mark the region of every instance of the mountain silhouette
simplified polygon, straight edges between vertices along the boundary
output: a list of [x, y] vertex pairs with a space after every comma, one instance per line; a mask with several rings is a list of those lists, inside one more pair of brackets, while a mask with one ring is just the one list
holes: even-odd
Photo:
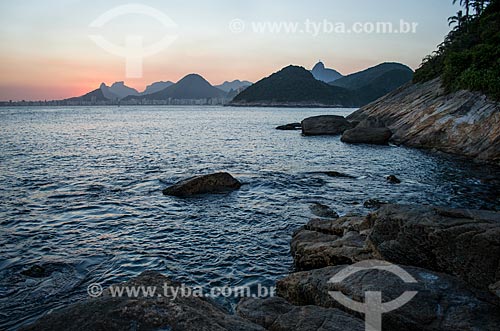
[[129, 96], [124, 100], [139, 99], [157, 100], [178, 99], [194, 99], [217, 98], [223, 98], [227, 94], [223, 91], [214, 87], [200, 75], [196, 74], [189, 74], [176, 83], [164, 89], [154, 93], [135, 97], [136, 96]]
[[324, 82], [327, 83], [331, 82], [343, 77], [344, 76], [337, 71], [333, 69], [325, 68], [324, 64], [320, 61], [312, 68], [311, 72], [316, 79]]
[[412, 80], [414, 71], [405, 65], [398, 63], [383, 63], [367, 69], [344, 77], [330, 83], [330, 85], [345, 88], [350, 90], [357, 94], [363, 105], [372, 102]]
[[252, 83], [248, 81], [245, 81], [236, 80], [229, 82], [230, 81], [225, 81], [224, 83], [220, 85], [216, 85], [215, 87], [225, 92], [229, 92], [232, 90], [237, 91], [252, 85]]
[[125, 85], [123, 81], [119, 81], [121, 82], [116, 82], [111, 85], [111, 87], [109, 87], [109, 91], [115, 95], [120, 99], [121, 99], [130, 95], [139, 95], [139, 92], [133, 88], [131, 88]]
[[158, 81], [160, 82], [155, 82], [147, 86], [145, 90], [141, 93], [141, 95], [145, 95], [155, 93], [160, 91], [174, 84], [173, 82], [169, 81]]
[[350, 107], [356, 104], [356, 96], [346, 89], [329, 85], [314, 78], [312, 73], [302, 67], [290, 65], [250, 86], [235, 97], [230, 104], [234, 105], [277, 106], [281, 105], [288, 106], [341, 106]]

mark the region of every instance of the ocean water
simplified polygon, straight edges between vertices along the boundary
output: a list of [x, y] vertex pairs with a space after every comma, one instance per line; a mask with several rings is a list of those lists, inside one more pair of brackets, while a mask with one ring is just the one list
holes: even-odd
[[[152, 106], [148, 107], [0, 108], [0, 329], [12, 329], [32, 321], [50, 310], [87, 297], [87, 285], [98, 282], [105, 287], [137, 275], [146, 269], [158, 270], [187, 285], [208, 287], [249, 285], [253, 290], [258, 284], [269, 286], [292, 270], [289, 243], [292, 232], [313, 217], [308, 206], [316, 202], [328, 205], [340, 214], [370, 212], [362, 206], [365, 200], [373, 198], [400, 203], [416, 203], [469, 208], [500, 209], [497, 169], [480, 165], [454, 157], [394, 146], [347, 145], [340, 142], [340, 137], [304, 137], [297, 131], [276, 131], [276, 126], [320, 114], [348, 115], [355, 109], [302, 109]], [[203, 196], [185, 199], [162, 196], [162, 189], [184, 177], [217, 171], [228, 171], [244, 183], [240, 190], [228, 194]], [[28, 278], [20, 272], [36, 264], [46, 266], [52, 273], [46, 278]], [[334, 178], [323, 175], [320, 171], [337, 171], [352, 175], [356, 178]], [[390, 185], [384, 178], [392, 173], [403, 181], [398, 185]], [[234, 309], [235, 299], [219, 299], [219, 304]]]

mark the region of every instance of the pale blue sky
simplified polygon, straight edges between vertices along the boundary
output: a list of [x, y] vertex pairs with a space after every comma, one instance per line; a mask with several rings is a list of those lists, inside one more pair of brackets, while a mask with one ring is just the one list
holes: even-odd
[[[255, 81], [289, 64], [295, 64], [311, 68], [318, 59], [345, 75], [385, 61], [397, 61], [416, 68], [424, 56], [433, 51], [449, 30], [446, 19], [459, 9], [448, 0], [422, 0], [416, 1], [374, 0], [246, 1], [182, 1], [176, 0], [112, 1], [52, 0], [44, 1], [20, 0], [0, 2], [0, 99], [17, 99], [25, 92], [25, 98], [51, 98], [64, 97], [90, 89], [102, 81], [110, 83], [124, 79], [128, 85], [141, 89], [150, 82], [160, 80], [176, 80], [191, 72], [200, 73], [215, 85], [225, 80], [242, 79]], [[108, 53], [92, 42], [87, 36], [95, 31], [88, 25], [101, 14], [117, 6], [131, 3], [137, 3], [150, 6], [166, 14], [177, 24], [177, 28], [167, 30], [153, 19], [138, 15], [123, 16], [108, 24], [98, 32], [117, 45], [123, 43], [125, 35], [133, 33], [145, 36], [144, 43], [149, 44], [161, 39], [166, 32], [177, 35], [177, 39], [165, 50], [144, 60], [144, 76], [139, 79], [127, 79], [124, 73], [124, 59]], [[398, 25], [400, 20], [419, 23], [415, 34], [350, 34], [322, 33], [316, 36], [305, 33], [258, 33], [251, 31], [252, 22], [296, 22], [301, 25], [304, 21], [344, 23], [348, 26], [355, 22], [391, 22]], [[246, 22], [244, 31], [236, 34], [231, 32], [229, 23], [235, 18]]]

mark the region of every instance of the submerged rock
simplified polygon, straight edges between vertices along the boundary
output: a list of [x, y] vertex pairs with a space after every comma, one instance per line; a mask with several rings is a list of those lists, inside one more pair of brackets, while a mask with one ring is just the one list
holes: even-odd
[[348, 174], [342, 173], [335, 171], [322, 171], [324, 172], [319, 172], [326, 175], [330, 177], [348, 178], [355, 178], [357, 177]]
[[338, 218], [339, 216], [336, 212], [329, 207], [325, 205], [318, 203], [314, 203], [309, 207], [312, 213], [316, 216], [323, 218], [332, 218], [330, 219]]
[[301, 123], [292, 123], [284, 125], [283, 125], [276, 127], [276, 130], [301, 130], [302, 128], [302, 127]]
[[367, 235], [366, 230], [369, 230], [369, 219], [362, 217], [343, 217], [333, 220], [312, 219], [303, 229], [296, 232], [293, 237], [291, 243], [291, 251], [296, 269], [301, 270], [309, 270], [322, 267], [350, 263], [372, 258], [372, 253], [365, 243]]
[[42, 266], [38, 265], [33, 265], [28, 269], [21, 271], [22, 275], [34, 278], [41, 278], [48, 277], [51, 273], [51, 271], [45, 270], [47, 269]]
[[136, 297], [129, 297], [125, 295], [121, 297], [112, 297], [109, 291], [105, 291], [101, 297], [86, 300], [61, 310], [50, 313], [23, 330], [50, 331], [63, 331], [70, 330], [74, 331], [99, 330], [169, 330], [174, 331], [195, 330], [218, 331], [223, 330], [260, 331], [265, 330], [260, 326], [235, 315], [231, 315], [216, 306], [202, 297], [190, 296], [166, 296], [157, 294], [163, 294], [164, 285], [179, 289], [181, 285], [171, 281], [166, 277], [156, 272], [148, 271], [133, 279], [118, 286], [156, 287], [156, 292], [150, 296], [140, 295]]
[[302, 126], [302, 133], [307, 136], [326, 135], [340, 135], [345, 131], [352, 128], [352, 124], [342, 116], [332, 115], [322, 115], [304, 119], [301, 124]]
[[190, 196], [199, 194], [214, 193], [220, 193], [238, 189], [240, 188], [242, 184], [228, 173], [222, 172], [221, 173], [217, 173], [192, 177], [181, 181], [170, 187], [163, 190], [163, 194], [166, 195], [182, 197]]
[[343, 331], [361, 331], [365, 330], [364, 321], [357, 317], [348, 314], [338, 309], [326, 308], [311, 305], [307, 306], [296, 306], [291, 304], [282, 298], [276, 297], [264, 299], [256, 298], [248, 298], [241, 300], [237, 307], [237, 314], [242, 317], [252, 322], [260, 325], [268, 330], [299, 331], [315, 331], [320, 330]]
[[368, 238], [368, 243], [373, 249], [377, 257], [396, 263], [417, 266], [454, 275], [481, 289], [488, 289], [500, 280], [500, 212], [456, 209], [427, 206], [411, 205], [385, 205], [371, 216], [374, 223], [372, 231]]
[[365, 298], [365, 291], [380, 291], [382, 295], [382, 301], [387, 302], [397, 298], [406, 291], [417, 291], [416, 296], [406, 304], [397, 309], [384, 313], [382, 323], [384, 330], [436, 331], [437, 330], [495, 330], [500, 324], [500, 310], [496, 298], [489, 293], [480, 291], [468, 286], [458, 278], [420, 268], [407, 266], [400, 266], [415, 279], [417, 283], [405, 283], [395, 275], [386, 271], [376, 270], [360, 270], [338, 283], [328, 281], [348, 266], [342, 265], [295, 273], [277, 282], [277, 293], [292, 304], [297, 305], [314, 305], [329, 308], [337, 308], [358, 316], [363, 316], [356, 313], [343, 306], [330, 295], [330, 291], [342, 293], [355, 301], [364, 302]]
[[401, 180], [394, 175], [390, 175], [386, 177], [387, 182], [394, 184], [398, 184], [401, 183]]
[[371, 208], [376, 209], [374, 208], [379, 208], [384, 205], [388, 204], [388, 202], [379, 200], [377, 199], [369, 199], [363, 203], [363, 206], [366, 208]]

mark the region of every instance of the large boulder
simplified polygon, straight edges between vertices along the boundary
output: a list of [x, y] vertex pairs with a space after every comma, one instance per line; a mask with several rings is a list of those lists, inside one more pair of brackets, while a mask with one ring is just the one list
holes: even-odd
[[472, 210], [463, 210], [437, 207], [414, 205], [384, 205], [370, 217], [375, 224], [368, 238], [368, 243], [373, 250], [376, 257], [396, 263], [417, 266], [454, 275], [481, 289], [496, 288], [494, 284], [500, 282], [500, 212]]
[[294, 234], [291, 243], [291, 253], [293, 257], [295, 266], [297, 270], [309, 270], [322, 267], [343, 264], [348, 264], [372, 258], [372, 253], [365, 243], [370, 225], [369, 219], [362, 217], [342, 217], [342, 218], [326, 220], [324, 219], [314, 219]]
[[157, 296], [157, 294], [163, 293], [164, 285], [179, 289], [181, 285], [172, 282], [167, 278], [156, 272], [144, 272], [138, 277], [118, 286], [156, 287], [156, 295], [131, 297], [125, 295], [121, 297], [113, 297], [107, 289], [101, 297], [87, 300], [59, 311], [51, 312], [23, 330], [50, 331], [61, 331], [114, 330], [118, 331], [125, 330], [183, 330], [226, 331], [232, 330], [249, 331], [263, 331], [262, 327], [235, 315], [231, 315], [216, 306], [204, 298], [195, 296]]
[[262, 326], [267, 330], [274, 331], [315, 331], [319, 330], [342, 331], [360, 331], [365, 330], [364, 321], [357, 317], [348, 314], [338, 309], [325, 308], [317, 306], [294, 306], [282, 298], [278, 297], [266, 298], [268, 299], [252, 298], [246, 298], [241, 300], [237, 307], [237, 314], [246, 319]]
[[385, 128], [359, 127], [345, 131], [341, 137], [341, 141], [347, 143], [357, 143], [368, 144], [383, 145], [387, 145], [392, 135], [391, 129]]
[[181, 181], [163, 190], [163, 194], [166, 195], [182, 197], [190, 196], [198, 194], [215, 193], [219, 193], [239, 189], [242, 184], [228, 173], [222, 172], [221, 173], [217, 173], [192, 177]]
[[345, 131], [352, 128], [352, 124], [343, 117], [335, 115], [323, 115], [319, 116], [316, 116], [304, 119], [301, 124], [302, 124], [302, 133], [307, 136], [328, 135], [340, 135]]
[[340, 282], [328, 282], [331, 278], [349, 266], [344, 265], [328, 267], [295, 273], [277, 282], [277, 294], [295, 305], [315, 305], [327, 308], [337, 308], [360, 317], [364, 316], [345, 307], [333, 298], [329, 291], [342, 293], [356, 302], [364, 303], [366, 291], [380, 291], [382, 295], [382, 302], [391, 301], [399, 297], [406, 291], [417, 291], [416, 295], [408, 303], [397, 309], [384, 313], [382, 317], [383, 330], [435, 331], [442, 330], [462, 330], [479, 331], [496, 330], [500, 324], [500, 309], [497, 298], [488, 292], [477, 290], [455, 277], [415, 267], [400, 266], [413, 277], [416, 283], [405, 283], [397, 276], [385, 270], [359, 270]]

